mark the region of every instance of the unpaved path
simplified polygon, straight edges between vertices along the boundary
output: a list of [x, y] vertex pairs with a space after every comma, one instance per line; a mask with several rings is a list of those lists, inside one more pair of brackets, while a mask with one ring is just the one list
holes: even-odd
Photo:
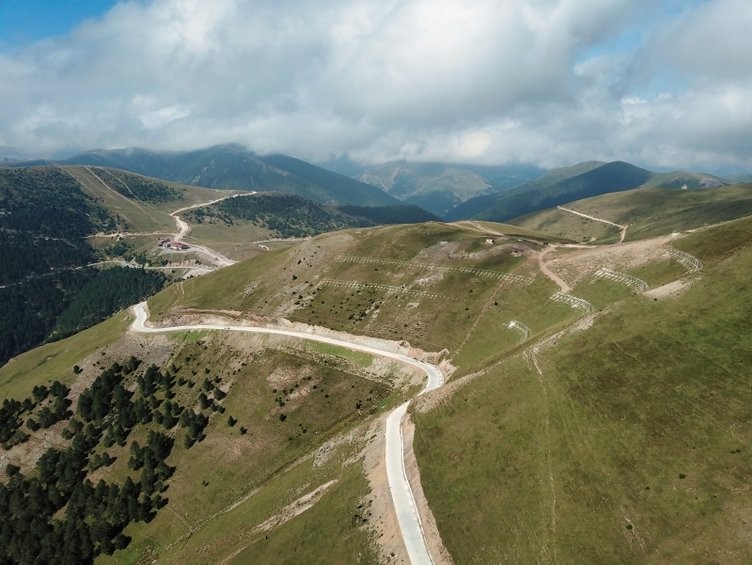
[[212, 205], [228, 199], [256, 195], [257, 191], [252, 191], [247, 193], [235, 194], [223, 197], [217, 199], [188, 206], [175, 210], [169, 214], [174, 218], [177, 224], [178, 232], [174, 237], [175, 241], [180, 241], [189, 234], [191, 229], [189, 224], [180, 218], [179, 214], [187, 211]]
[[[170, 216], [175, 219], [178, 232], [172, 237], [176, 241], [180, 241], [189, 235], [191, 228], [189, 224], [180, 217], [180, 214], [187, 211], [212, 205], [228, 199], [256, 195], [257, 191], [252, 191], [247, 193], [235, 194], [204, 202], [180, 208], [170, 213]], [[233, 260], [214, 250], [202, 245], [191, 244], [191, 250], [195, 251], [204, 256], [218, 267], [226, 267], [234, 264], [238, 261]]]
[[558, 248], [554, 245], [550, 245], [537, 254], [537, 259], [539, 270], [548, 278], [557, 285], [562, 293], [568, 293], [571, 291], [571, 287], [560, 277], [555, 273], [549, 269], [544, 260], [544, 256]]
[[[434, 562], [426, 540], [420, 515], [406, 470], [405, 457], [405, 446], [406, 440], [402, 425], [410, 401], [406, 401], [387, 416], [385, 435], [385, 452], [387, 477], [400, 529], [405, 545], [411, 563], [430, 563]], [[444, 383], [444, 376], [437, 366], [421, 361], [402, 353], [313, 333], [278, 328], [221, 324], [199, 324], [154, 328], [146, 325], [148, 318], [148, 310], [146, 302], [142, 302], [132, 307], [136, 318], [131, 327], [132, 331], [143, 333], [161, 333], [194, 330], [207, 330], [232, 331], [279, 335], [325, 343], [392, 359], [419, 369], [427, 376], [427, 383], [418, 396], [441, 387]], [[412, 445], [412, 436], [408, 441]]]
[[557, 562], [557, 488], [554, 473], [550, 426], [550, 406], [549, 387], [538, 359], [541, 350], [553, 347], [564, 336], [577, 331], [582, 331], [591, 327], [595, 319], [595, 314], [589, 314], [578, 319], [563, 329], [531, 345], [523, 352], [523, 356], [529, 360], [538, 376], [543, 395], [544, 405], [544, 413], [543, 428], [546, 440], [545, 448], [550, 496], [549, 505], [550, 520], [549, 524], [550, 534], [548, 544], [542, 543], [539, 562]]
[[619, 224], [600, 218], [585, 214], [563, 206], [557, 206], [557, 209], [594, 221], [606, 224], [611, 225], [620, 229], [620, 236], [619, 243], [623, 243], [625, 238], [628, 226]]

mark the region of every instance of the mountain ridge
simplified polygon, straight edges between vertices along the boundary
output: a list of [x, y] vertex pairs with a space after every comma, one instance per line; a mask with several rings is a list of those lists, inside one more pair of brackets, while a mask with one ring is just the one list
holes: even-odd
[[291, 157], [280, 155], [260, 156], [238, 144], [226, 144], [190, 151], [156, 151], [140, 148], [89, 151], [64, 160], [62, 164], [103, 166], [116, 168], [160, 179], [209, 188], [251, 190], [261, 190], [293, 193], [316, 202], [359, 205], [396, 205], [399, 201], [374, 187]]
[[539, 210], [565, 204], [571, 201], [608, 192], [616, 192], [641, 186], [656, 174], [622, 161], [614, 161], [609, 163], [589, 162], [554, 170], [551, 174], [536, 181], [520, 186], [494, 197], [488, 197], [481, 200], [471, 200], [456, 208], [447, 216], [447, 220], [478, 219], [497, 221], [504, 221]]

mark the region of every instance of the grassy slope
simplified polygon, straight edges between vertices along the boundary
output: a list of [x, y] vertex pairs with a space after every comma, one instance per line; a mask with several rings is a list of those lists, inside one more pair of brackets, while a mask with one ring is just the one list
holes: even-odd
[[383, 206], [400, 204], [398, 200], [378, 188], [338, 174], [286, 155], [270, 155], [262, 158], [263, 161], [296, 177], [301, 183], [307, 185], [307, 193], [295, 192], [307, 198], [311, 198], [323, 202], [333, 201], [339, 204], [352, 204], [368, 206]]
[[67, 167], [66, 170], [80, 183], [84, 190], [114, 214], [123, 219], [128, 227], [128, 231], [141, 232], [148, 232], [161, 231], [167, 233], [174, 231], [175, 222], [166, 212], [155, 210], [153, 206], [135, 201], [107, 188], [86, 167]]
[[[168, 289], [150, 300], [150, 309], [156, 316], [188, 309], [217, 309], [287, 317], [293, 320], [361, 334], [408, 341], [412, 344], [433, 351], [460, 348], [465, 340], [467, 327], [482, 315], [488, 317], [493, 300], [509, 303], [510, 314], [519, 309], [514, 299], [519, 285], [502, 283], [500, 279], [460, 270], [470, 266], [494, 272], [534, 276], [536, 270], [522, 258], [512, 255], [516, 246], [537, 246], [529, 242], [523, 244], [511, 238], [489, 247], [484, 243], [488, 235], [474, 227], [431, 223], [422, 225], [374, 228], [324, 235], [286, 251], [271, 251], [250, 262], [239, 264], [212, 275], [183, 283], [182, 290]], [[318, 282], [325, 278], [344, 282], [380, 284], [409, 289], [414, 294], [372, 287], [319, 286]], [[339, 256], [375, 258], [387, 263], [362, 263], [337, 260]], [[541, 279], [537, 300], [552, 293], [555, 287]], [[431, 265], [454, 269], [447, 272], [432, 270]], [[513, 228], [527, 236], [533, 232]], [[552, 312], [559, 308], [551, 304]]]
[[[64, 169], [76, 178], [86, 192], [92, 196], [113, 213], [120, 215], [128, 223], [128, 231], [137, 232], [163, 232], [168, 234], [175, 232], [175, 220], [169, 214], [174, 210], [234, 194], [237, 191], [226, 191], [183, 185], [155, 179], [146, 180], [167, 186], [175, 190], [176, 198], [160, 202], [144, 202], [125, 195], [115, 190], [111, 190], [92, 174], [91, 169], [109, 186], [116, 184], [115, 178], [107, 176], [107, 171], [96, 167], [68, 166]], [[119, 177], [141, 178], [139, 175], [118, 171], [112, 171]]]
[[[683, 190], [660, 188], [638, 189], [621, 193], [614, 193], [572, 202], [567, 206], [580, 212], [621, 224], [629, 224], [626, 240], [635, 240], [695, 228], [752, 214], [752, 184], [707, 189]], [[594, 238], [600, 242], [612, 242], [618, 240], [618, 229], [601, 223], [591, 221], [557, 209], [549, 209], [512, 220], [513, 224], [564, 237], [580, 240]]]
[[437, 409], [417, 416], [416, 449], [424, 487], [447, 546], [457, 562], [516, 561], [606, 562], [623, 561], [744, 561], [752, 552], [747, 526], [752, 495], [749, 486], [749, 470], [752, 463], [752, 397], [748, 361], [752, 352], [752, 293], [745, 280], [752, 265], [752, 221], [746, 220], [699, 232], [675, 242], [675, 246], [697, 255], [705, 264], [705, 271], [679, 299], [655, 302], [641, 296], [627, 296], [599, 317], [591, 329], [565, 337], [540, 355], [541, 377], [522, 356], [510, 358], [462, 389]]
[[[752, 258], [745, 246], [752, 238], [752, 222], [740, 221], [687, 236], [672, 245], [701, 257], [707, 268], [701, 279], [677, 302], [654, 302], [605, 285], [591, 290], [597, 307], [619, 300], [589, 331], [563, 339], [556, 348], [542, 352], [543, 380], [519, 356], [507, 359], [433, 411], [419, 416], [416, 444], [424, 486], [445, 541], [456, 560], [589, 560], [692, 559], [692, 551], [714, 547], [708, 540], [721, 539], [732, 559], [750, 549], [738, 524], [747, 519], [749, 450], [734, 451], [750, 444], [750, 387], [733, 379], [752, 348], [748, 339], [751, 297], [744, 283]], [[417, 287], [416, 282], [436, 274], [413, 266], [338, 262], [335, 255], [343, 254], [462, 267], [472, 265], [522, 275], [533, 275], [535, 267], [497, 246], [491, 254], [483, 241], [487, 236], [471, 226], [430, 225], [380, 228], [321, 236], [294, 249], [268, 252], [254, 260], [169, 288], [149, 302], [154, 314], [216, 308], [281, 316], [300, 294], [293, 318], [365, 334], [405, 338], [428, 349], [450, 348], [461, 374], [502, 360], [506, 352], [520, 352], [519, 337], [505, 327], [511, 319], [523, 320], [537, 337], [574, 319], [572, 310], [546, 300], [555, 287], [540, 276], [527, 288], [455, 271]], [[229, 413], [244, 412], [250, 432], [242, 438], [220, 415], [210, 424], [208, 439], [188, 452], [179, 449], [169, 462], [179, 467], [167, 494], [172, 503], [150, 525], [133, 527], [134, 544], [116, 558], [129, 562], [156, 553], [171, 561], [216, 561], [235, 554], [237, 561], [295, 559], [306, 552], [343, 561], [372, 560], [368, 539], [352, 522], [357, 501], [368, 493], [359, 466], [288, 464], [318, 445], [299, 433], [290, 441], [275, 414], [274, 395], [263, 377], [285, 362], [299, 368], [311, 361], [307, 354], [295, 362], [288, 352], [272, 352], [233, 366], [227, 350], [200, 343], [206, 334], [188, 334], [180, 344], [179, 359], [198, 358], [196, 369], [235, 366], [240, 376], [225, 402]], [[286, 423], [343, 429], [354, 422], [336, 420], [353, 401], [351, 376], [335, 368], [329, 377], [346, 384], [332, 400], [343, 404], [333, 409], [319, 396]], [[265, 537], [252, 529], [298, 497], [337, 476], [341, 480], [310, 510]], [[454, 298], [433, 300], [334, 287], [311, 290], [317, 277], [410, 286]], [[645, 278], [655, 285], [676, 274], [666, 265], [651, 265]], [[204, 522], [259, 484], [264, 488], [234, 509]], [[76, 359], [61, 356], [60, 369], [68, 371]], [[172, 545], [187, 533], [186, 521], [195, 530], [188, 540]], [[348, 448], [337, 452], [342, 461], [354, 453]], [[378, 309], [355, 321], [376, 302]], [[368, 360], [351, 357], [356, 366]]]
[[[168, 463], [177, 468], [166, 493], [169, 503], [150, 524], [132, 524], [126, 532], [134, 538], [127, 549], [101, 561], [138, 562], [156, 557], [168, 562], [218, 561], [239, 552], [241, 561], [255, 555], [278, 559], [292, 538], [299, 544], [284, 551], [288, 555], [331, 555], [344, 562], [374, 562], [373, 545], [362, 520], [352, 519], [369, 491], [357, 453], [365, 445], [360, 437], [329, 449], [329, 459], [316, 465], [312, 456], [330, 437], [346, 431], [402, 400], [400, 395], [385, 385], [363, 377], [372, 357], [325, 346], [310, 346], [276, 338], [230, 336], [214, 332], [186, 332], [172, 335], [168, 364], [178, 367], [176, 375], [198, 383], [194, 388], [178, 387], [178, 400], [189, 405], [201, 389], [202, 378], [221, 376], [223, 385], [229, 385], [224, 414], [215, 413], [206, 430], [207, 438], [187, 451], [182, 443], [182, 430]], [[71, 384], [74, 380], [72, 366], [107, 345], [111, 359], [121, 347], [138, 355], [138, 344], [124, 345], [120, 338], [133, 317], [125, 313], [70, 338], [28, 352], [0, 369], [1, 397], [28, 397], [33, 386], [57, 378]], [[339, 480], [311, 510], [267, 532], [258, 533], [257, 527], [301, 496], [332, 479]], [[117, 461], [104, 472], [108, 480], [122, 481], [128, 475], [127, 462], [130, 445], [108, 449]], [[141, 430], [131, 438], [143, 443], [147, 430]], [[226, 421], [230, 414], [239, 420], [232, 428]], [[241, 425], [249, 429], [246, 435], [240, 433]], [[95, 483], [103, 471], [91, 477]]]
[[[605, 163], [590, 161], [571, 166], [554, 169], [542, 176], [517, 187], [524, 187], [524, 190], [530, 190], [538, 192], [547, 190], [561, 182], [588, 172], [604, 164]], [[480, 217], [486, 211], [494, 207], [500, 197], [496, 194], [486, 194], [469, 199], [450, 211], [445, 217], [449, 220]]]
[[75, 364], [99, 349], [114, 342], [120, 337], [132, 318], [127, 312], [122, 312], [97, 325], [65, 339], [40, 346], [16, 357], [0, 368], [0, 398], [13, 398], [22, 399], [29, 396], [34, 386], [47, 383], [56, 379], [66, 384], [72, 383], [75, 379], [72, 369]]
[[[169, 463], [178, 467], [167, 493], [171, 503], [149, 524], [134, 524], [127, 531], [135, 539], [125, 553], [114, 555], [117, 561], [137, 561], [153, 554], [168, 562], [217, 561], [248, 545], [259, 542], [252, 529], [299, 497], [341, 474], [343, 460], [350, 452], [319, 468], [307, 456], [333, 435], [367, 419], [369, 409], [381, 410], [395, 401], [386, 387], [348, 372], [341, 363], [321, 363], [308, 356], [285, 348], [279, 351], [271, 340], [261, 353], [256, 346], [251, 356], [236, 347], [224, 347], [222, 335], [203, 332], [193, 339], [178, 336], [179, 349], [172, 361], [183, 365], [179, 374], [201, 381], [204, 366], [211, 368], [210, 377], [219, 374], [233, 382], [224, 403], [227, 413], [214, 415], [206, 431], [207, 439], [188, 450], [177, 444]], [[340, 487], [346, 495], [344, 500], [323, 504], [331, 522], [347, 523], [350, 537], [359, 541], [351, 546], [344, 538], [337, 547], [345, 553], [355, 547], [368, 548], [367, 536], [348, 520], [357, 505], [357, 499], [367, 493], [359, 465], [346, 469]], [[284, 406], [279, 406], [275, 399], [282, 396], [281, 389], [295, 387], [303, 394], [288, 396]], [[356, 400], [372, 397], [360, 414], [355, 408]], [[116, 464], [110, 472], [125, 475], [124, 463], [127, 457], [122, 457], [120, 467]], [[322, 549], [331, 545], [331, 540], [325, 536], [318, 541]], [[226, 423], [229, 414], [239, 419], [233, 428]], [[244, 436], [238, 431], [242, 425], [250, 430]], [[283, 526], [276, 534], [285, 537], [287, 529]], [[257, 496], [245, 497], [257, 488], [261, 488]], [[199, 377], [191, 377], [193, 368], [198, 368]], [[286, 421], [280, 421], [279, 414], [287, 415]]]

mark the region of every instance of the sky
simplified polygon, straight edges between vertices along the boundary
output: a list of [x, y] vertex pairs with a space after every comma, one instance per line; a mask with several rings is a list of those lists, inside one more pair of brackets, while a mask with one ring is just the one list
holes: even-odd
[[345, 155], [358, 162], [375, 163], [398, 159], [488, 164], [533, 163], [549, 168], [589, 160], [623, 160], [658, 170], [752, 171], [752, 2], [746, 0], [206, 0], [0, 0], [0, 152], [39, 157], [59, 156], [93, 148], [142, 147], [167, 150], [191, 149], [238, 141], [258, 153], [285, 153], [317, 163]]

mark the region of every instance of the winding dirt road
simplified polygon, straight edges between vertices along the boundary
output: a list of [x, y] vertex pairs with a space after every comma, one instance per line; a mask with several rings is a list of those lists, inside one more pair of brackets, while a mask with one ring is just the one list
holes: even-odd
[[618, 243], [623, 243], [625, 238], [628, 225], [623, 225], [619, 224], [600, 218], [585, 214], [563, 206], [557, 206], [557, 209], [588, 219], [594, 221], [610, 225], [616, 227], [620, 229], [620, 238]]
[[[178, 232], [172, 237], [176, 241], [180, 241], [190, 233], [191, 229], [190, 225], [181, 218], [180, 214], [187, 211], [212, 205], [228, 199], [240, 197], [253, 196], [257, 194], [256, 190], [247, 193], [235, 194], [223, 197], [210, 201], [196, 204], [178, 209], [169, 214], [175, 219]], [[237, 261], [231, 259], [216, 251], [205, 246], [195, 244], [191, 244], [191, 250], [197, 251], [205, 256], [212, 262], [219, 267], [225, 267], [235, 264]]]
[[[422, 522], [406, 472], [402, 422], [411, 401], [407, 401], [391, 412], [387, 418], [385, 433], [385, 453], [388, 482], [400, 529], [410, 561], [414, 564], [433, 563], [423, 530]], [[313, 327], [310, 333], [277, 328], [215, 324], [199, 324], [179, 326], [151, 327], [147, 325], [149, 314], [146, 302], [141, 302], [133, 307], [135, 319], [131, 327], [132, 331], [142, 333], [161, 333], [194, 330], [213, 330], [280, 335], [329, 344], [388, 358], [419, 369], [427, 376], [426, 385], [417, 396], [438, 388], [444, 384], [444, 376], [438, 367], [395, 351], [368, 346], [314, 333]]]
[[247, 196], [252, 196], [257, 194], [256, 190], [250, 192], [230, 195], [206, 202], [204, 202], [188, 206], [175, 210], [169, 214], [174, 218], [179, 232], [174, 237], [175, 241], [180, 241], [190, 233], [191, 229], [189, 224], [180, 218], [179, 214], [187, 211], [212, 205], [228, 199]]

